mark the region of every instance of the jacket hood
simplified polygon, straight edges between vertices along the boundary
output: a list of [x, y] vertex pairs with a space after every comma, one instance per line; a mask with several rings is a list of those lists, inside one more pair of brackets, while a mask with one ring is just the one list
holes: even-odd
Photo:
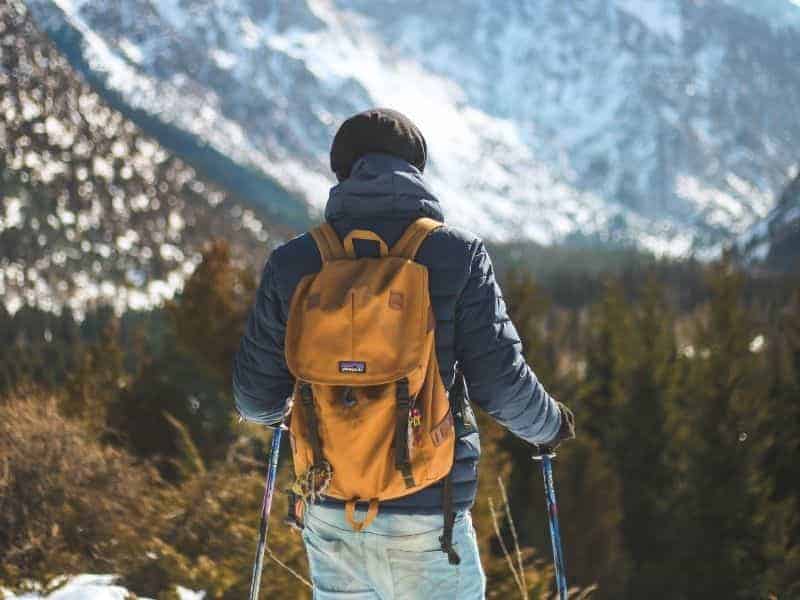
[[412, 220], [422, 217], [443, 221], [444, 217], [438, 200], [427, 188], [418, 169], [407, 161], [391, 155], [372, 153], [364, 156], [356, 161], [348, 178], [331, 188], [325, 212], [325, 220], [332, 221], [346, 217], [355, 218], [376, 218], [396, 220]]

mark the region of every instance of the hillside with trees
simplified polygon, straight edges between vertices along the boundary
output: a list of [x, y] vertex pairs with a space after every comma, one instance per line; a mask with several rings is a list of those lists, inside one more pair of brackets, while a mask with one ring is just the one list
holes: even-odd
[[238, 254], [260, 264], [272, 243], [285, 237], [290, 230], [255, 212], [228, 191], [216, 185], [167, 150], [106, 103], [90, 88], [15, 2], [0, 5], [0, 235], [0, 293], [4, 305], [14, 310], [25, 304], [58, 311], [64, 305], [79, 313], [95, 302], [113, 304], [118, 311], [128, 307], [151, 307], [170, 297], [199, 262], [203, 246], [213, 238], [225, 237]]
[[[745, 274], [725, 262], [696, 268], [703, 283], [691, 308], [682, 308], [671, 284], [657, 280], [658, 269], [644, 270], [637, 282], [604, 275], [585, 276], [602, 291], [597, 299], [575, 308], [552, 301], [565, 291], [538, 284], [527, 272], [509, 269], [503, 275], [506, 298], [535, 371], [557, 397], [571, 402], [577, 417], [579, 438], [560, 449], [555, 471], [570, 584], [586, 589], [596, 584], [595, 598], [790, 598], [800, 592], [800, 488], [795, 457], [800, 448], [800, 421], [797, 404], [800, 376], [800, 284], [782, 279], [781, 293], [766, 294]], [[2, 507], [0, 582], [13, 586], [70, 572], [115, 572], [137, 593], [167, 599], [176, 584], [208, 591], [213, 598], [241, 598], [248, 584], [268, 436], [263, 429], [237, 422], [229, 387], [230, 363], [253, 292], [256, 274], [234, 261], [225, 243], [213, 244], [177, 299], [162, 310], [115, 315], [111, 310], [92, 311], [81, 323], [27, 309], [0, 319], [6, 348], [19, 349], [26, 361], [3, 356], [1, 459], [8, 469], [0, 484]], [[482, 415], [481, 489], [474, 514], [493, 599], [521, 594], [498, 542], [491, 510], [503, 505], [499, 479], [506, 487], [519, 538], [531, 599], [550, 590], [549, 544], [539, 471], [530, 458], [531, 450]], [[278, 558], [301, 575], [307, 570], [300, 540], [278, 522], [286, 504], [282, 496], [274, 510], [271, 543]], [[279, 598], [307, 598], [307, 590], [290, 572], [270, 561], [265, 584]], [[507, 523], [500, 517], [496, 522], [507, 545], [513, 544]], [[291, 466], [282, 463], [280, 489], [287, 486]]]

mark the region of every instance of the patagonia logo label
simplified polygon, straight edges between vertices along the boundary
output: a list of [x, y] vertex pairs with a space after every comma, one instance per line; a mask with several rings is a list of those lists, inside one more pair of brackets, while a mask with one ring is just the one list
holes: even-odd
[[350, 361], [339, 361], [339, 371], [342, 373], [366, 373], [366, 362]]

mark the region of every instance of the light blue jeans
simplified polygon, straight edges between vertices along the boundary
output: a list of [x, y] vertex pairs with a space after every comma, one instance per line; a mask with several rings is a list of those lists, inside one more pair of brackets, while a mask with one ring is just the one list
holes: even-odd
[[[484, 600], [485, 578], [480, 561], [476, 537], [469, 512], [459, 513], [455, 522], [453, 540], [461, 561], [457, 566], [451, 565], [445, 553], [440, 550], [439, 538], [442, 534], [443, 518], [441, 514], [415, 515], [379, 513], [373, 522], [361, 532], [354, 532], [346, 520], [344, 508], [311, 505], [306, 512], [303, 534], [314, 587], [313, 600]], [[363, 519], [364, 513], [356, 510], [355, 520]]]

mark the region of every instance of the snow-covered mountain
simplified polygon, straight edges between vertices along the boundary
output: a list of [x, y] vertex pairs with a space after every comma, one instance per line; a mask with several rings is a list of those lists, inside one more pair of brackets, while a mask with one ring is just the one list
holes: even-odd
[[244, 201], [208, 180], [112, 108], [77, 75], [51, 41], [34, 27], [29, 15], [16, 4], [0, 1], [0, 313], [31, 305], [50, 311], [68, 307], [79, 315], [95, 303], [110, 304], [118, 310], [151, 308], [172, 297], [200, 261], [203, 248], [212, 239], [225, 238], [237, 256], [250, 257], [258, 265], [272, 244], [286, 238], [288, 229], [275, 225], [270, 215], [252, 210]]
[[327, 167], [328, 145], [338, 123], [349, 114], [377, 104], [403, 110], [422, 127], [432, 151], [428, 177], [454, 222], [496, 239], [526, 238], [545, 243], [586, 238], [634, 241], [647, 248], [669, 253], [706, 252], [746, 232], [772, 210], [800, 155], [800, 8], [791, 0], [584, 0], [580, 1], [470, 0], [436, 3], [413, 0], [27, 0], [39, 22], [80, 67], [137, 116], [155, 120], [199, 139], [199, 148], [214, 148], [251, 172], [260, 171], [314, 207], [322, 207], [333, 179]]
[[753, 265], [786, 271], [796, 271], [800, 265], [800, 172], [783, 193], [777, 206], [762, 220], [757, 223], [737, 241], [737, 248], [744, 259]]

